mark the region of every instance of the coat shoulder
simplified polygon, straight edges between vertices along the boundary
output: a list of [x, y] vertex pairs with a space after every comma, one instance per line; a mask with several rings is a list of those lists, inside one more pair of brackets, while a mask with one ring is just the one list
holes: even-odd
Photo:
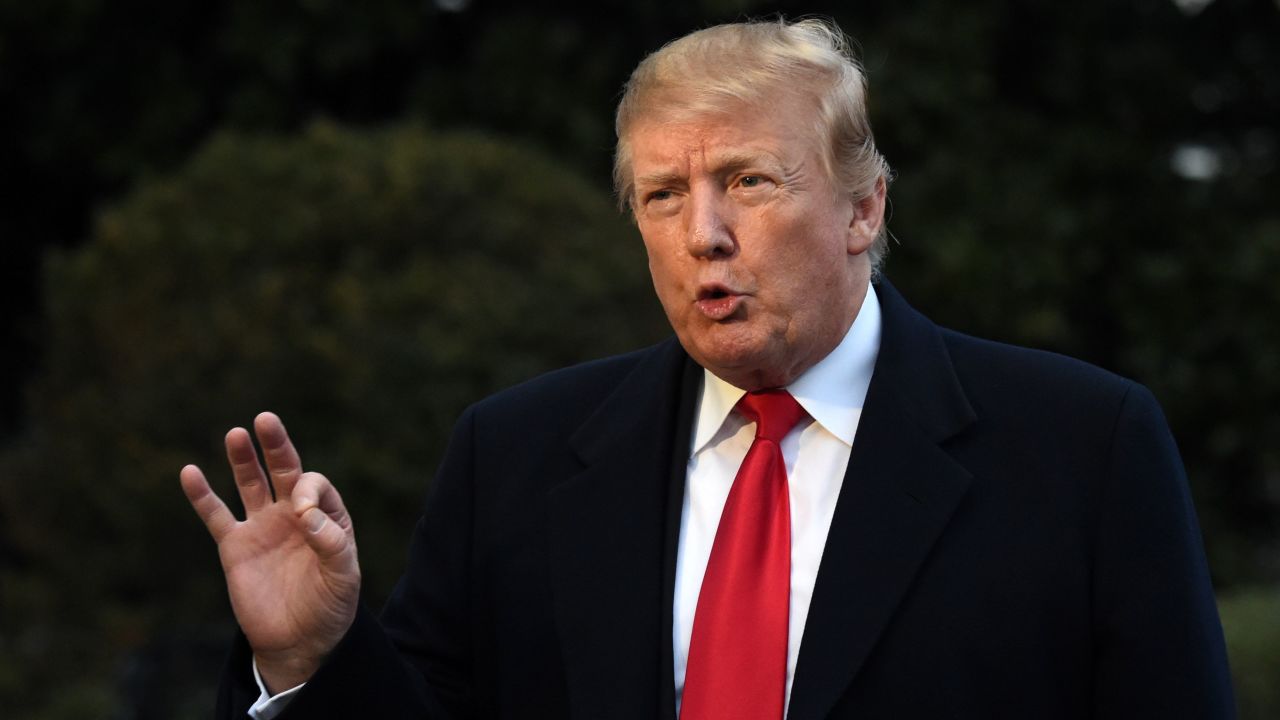
[[939, 329], [957, 376], [975, 407], [998, 400], [1024, 408], [1037, 407], [1057, 413], [1073, 409], [1083, 412], [1098, 411], [1114, 413], [1130, 394], [1149, 396], [1149, 391], [1134, 381], [1084, 361], [1053, 352], [1022, 347], [974, 337], [948, 329]]
[[598, 359], [551, 371], [488, 396], [473, 405], [472, 412], [491, 421], [506, 421], [527, 425], [581, 421], [597, 409], [602, 402], [639, 373], [651, 373], [654, 385], [658, 384], [663, 374], [654, 370], [677, 368], [685, 358], [677, 342], [672, 338], [652, 346], [623, 354]]

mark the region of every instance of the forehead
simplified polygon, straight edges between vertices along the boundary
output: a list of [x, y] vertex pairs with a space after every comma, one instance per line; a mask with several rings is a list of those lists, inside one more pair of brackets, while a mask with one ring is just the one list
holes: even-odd
[[680, 119], [658, 113], [639, 120], [627, 134], [634, 177], [639, 183], [650, 173], [690, 172], [694, 168], [710, 170], [755, 162], [792, 165], [808, 161], [818, 150], [819, 144], [811, 114], [799, 112], [793, 103], [773, 108], [760, 103], [736, 105], [722, 111], [704, 113]]

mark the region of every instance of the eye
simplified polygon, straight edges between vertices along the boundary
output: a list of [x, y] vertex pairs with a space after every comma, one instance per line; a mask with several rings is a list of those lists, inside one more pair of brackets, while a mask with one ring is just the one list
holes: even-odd
[[753, 194], [758, 190], [762, 192], [769, 188], [775, 187], [774, 181], [769, 175], [759, 174], [744, 174], [737, 177], [734, 183], [734, 187], [738, 190]]
[[677, 190], [665, 189], [660, 189], [642, 193], [640, 206], [644, 213], [653, 217], [665, 217], [676, 213], [681, 205], [680, 194]]

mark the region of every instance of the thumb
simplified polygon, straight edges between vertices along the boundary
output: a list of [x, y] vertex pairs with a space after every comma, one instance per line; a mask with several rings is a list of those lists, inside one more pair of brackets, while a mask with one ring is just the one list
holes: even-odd
[[350, 549], [354, 543], [349, 516], [338, 492], [324, 476], [318, 473], [309, 472], [302, 474], [292, 492], [293, 511], [307, 544], [324, 560], [330, 560]]
[[304, 531], [305, 540], [312, 549], [322, 558], [328, 559], [341, 554], [348, 547], [350, 540], [345, 530], [341, 527], [321, 509], [315, 506], [311, 506], [303, 509], [298, 518]]

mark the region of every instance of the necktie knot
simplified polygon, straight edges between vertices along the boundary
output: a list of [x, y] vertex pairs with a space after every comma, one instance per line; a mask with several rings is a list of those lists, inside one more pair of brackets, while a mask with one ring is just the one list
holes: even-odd
[[783, 390], [768, 390], [748, 393], [741, 398], [736, 407], [739, 413], [757, 424], [756, 437], [780, 443], [783, 437], [799, 422], [808, 415], [791, 394]]

